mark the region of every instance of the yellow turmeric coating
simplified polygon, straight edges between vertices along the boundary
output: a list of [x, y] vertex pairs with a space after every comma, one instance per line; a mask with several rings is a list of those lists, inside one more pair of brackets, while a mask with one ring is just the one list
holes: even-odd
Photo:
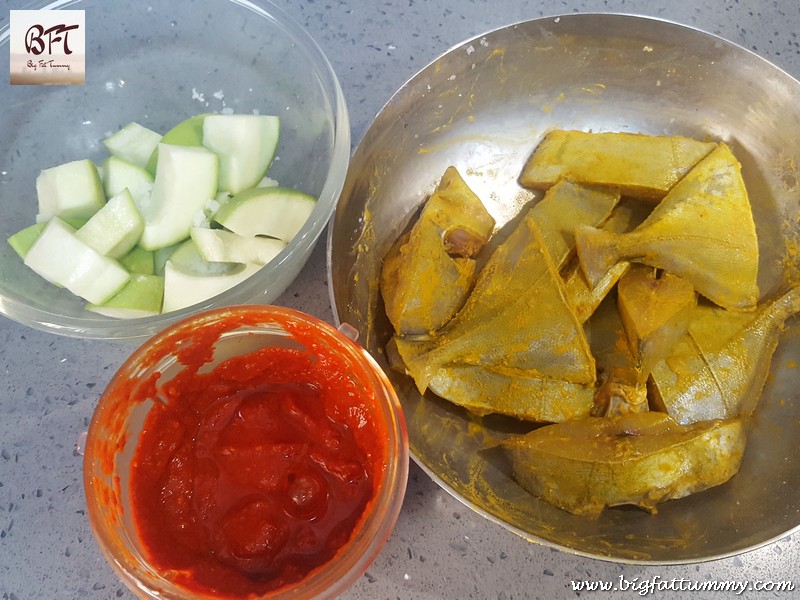
[[421, 395], [429, 391], [478, 415], [496, 413], [547, 425], [503, 442], [517, 480], [527, 491], [573, 513], [596, 516], [607, 506], [631, 504], [655, 513], [657, 503], [722, 484], [737, 472], [745, 445], [744, 421], [756, 408], [785, 319], [800, 311], [800, 286], [758, 307], [758, 239], [740, 165], [728, 146], [674, 137], [558, 131], [548, 135], [526, 165], [520, 183], [547, 190], [543, 198], [518, 219], [505, 241], [497, 246], [475, 279], [473, 260], [490, 235], [461, 177], [449, 168], [413, 230], [387, 255], [381, 281], [388, 312], [398, 300], [417, 323], [432, 315], [439, 324], [396, 330], [386, 350], [393, 367], [412, 377]]
[[593, 385], [595, 378], [595, 366], [583, 330], [563, 295], [563, 283], [544, 247], [544, 242], [530, 211], [504, 243], [497, 248], [481, 272], [475, 287], [464, 307], [448, 324], [427, 340], [421, 341], [399, 337], [395, 340], [398, 351], [421, 393], [427, 389], [430, 381], [440, 368], [454, 362], [492, 367], [527, 370], [532, 377], [560, 379], [573, 383]]
[[564, 177], [578, 182], [618, 189], [622, 194], [658, 202], [693, 167], [714, 148], [714, 144], [678, 136], [653, 136], [631, 133], [591, 133], [579, 131], [554, 130], [547, 134], [525, 166], [520, 177], [520, 184], [526, 187], [545, 190]]
[[800, 287], [795, 287], [760, 307], [754, 315], [743, 315], [713, 307], [697, 307], [688, 326], [688, 331], [676, 344], [670, 356], [654, 364], [651, 375], [654, 403], [680, 423], [690, 423], [702, 420], [748, 416], [754, 411], [769, 373], [770, 365], [786, 320], [800, 311]]
[[542, 236], [545, 248], [557, 269], [561, 269], [574, 253], [575, 247], [574, 229], [577, 223], [597, 225], [604, 223], [608, 219], [620, 199], [620, 194], [615, 190], [611, 191], [578, 184], [566, 179], [560, 181], [546, 192], [545, 197], [530, 209], [530, 218], [534, 219]]
[[590, 283], [598, 282], [610, 268], [622, 260], [640, 262], [666, 271], [689, 281], [698, 292], [720, 306], [732, 310], [753, 310], [760, 296], [757, 283], [759, 250], [755, 226], [748, 197], [740, 171], [740, 165], [726, 145], [721, 143], [679, 182], [641, 225], [629, 233], [617, 234], [579, 225], [575, 233], [578, 253], [583, 271]]
[[435, 223], [441, 234], [445, 250], [450, 256], [457, 257], [472, 258], [476, 256], [489, 240], [495, 225], [495, 221], [476, 194], [471, 190], [455, 167], [450, 166], [445, 171], [435, 191], [427, 202], [421, 218]]
[[618, 281], [617, 292], [619, 311], [623, 325], [641, 375], [641, 381], [645, 381], [654, 363], [669, 355], [676, 341], [688, 331], [689, 320], [697, 303], [696, 294], [692, 285], [682, 278], [666, 273], [657, 278], [655, 269], [641, 265], [635, 265]]
[[745, 429], [741, 420], [709, 421], [688, 426], [677, 425], [666, 413], [644, 412], [611, 417], [594, 417], [542, 427], [526, 435], [514, 437], [502, 444], [510, 459], [515, 479], [528, 491], [574, 514], [597, 516], [605, 507], [632, 504], [655, 514], [659, 502], [682, 497], [724, 483], [738, 471], [745, 446]]
[[386, 312], [396, 331], [412, 334], [422, 334], [434, 331], [449, 321], [465, 302], [474, 282], [475, 260], [450, 257], [444, 249], [441, 233], [435, 225], [427, 220], [420, 220], [413, 229], [394, 246], [384, 260], [380, 289], [384, 299]]
[[[604, 276], [592, 286], [582, 271], [578, 260], [573, 260], [565, 269], [563, 276], [565, 283], [566, 294], [572, 305], [580, 322], [585, 322], [594, 312], [606, 296], [614, 287], [619, 279], [628, 269], [630, 265], [627, 261], [620, 262], [606, 272]], [[649, 213], [641, 203], [631, 202], [619, 203], [602, 227], [603, 230], [619, 233], [630, 231], [640, 224], [646, 218]], [[573, 230], [578, 221], [574, 221], [572, 226]]]
[[386, 313], [396, 332], [406, 334], [424, 334], [433, 332], [449, 321], [463, 305], [475, 281], [475, 263], [473, 258], [488, 241], [494, 226], [494, 220], [454, 167], [448, 167], [435, 192], [427, 202], [413, 228], [392, 247], [385, 258], [380, 280], [380, 289], [385, 305]]
[[590, 347], [598, 366], [598, 385], [595, 393], [591, 415], [596, 416], [611, 416], [648, 410], [647, 388], [640, 375], [640, 371], [632, 349], [624, 330], [617, 307], [616, 299], [614, 293], [600, 304], [585, 326], [590, 343]]
[[[619, 199], [618, 193], [590, 188], [563, 181], [551, 189], [540, 202], [530, 209], [504, 242], [495, 250], [480, 273], [475, 286], [463, 308], [447, 325], [424, 339], [413, 336], [396, 335], [392, 345], [422, 394], [429, 387], [440, 396], [476, 412], [495, 412], [532, 420], [557, 421], [588, 414], [591, 407], [591, 388], [595, 381], [595, 366], [582, 328], [565, 297], [557, 264], [564, 264], [575, 248], [571, 230], [575, 222], [599, 224], [606, 220]], [[568, 390], [578, 390], [574, 397]]]
[[429, 382], [429, 388], [436, 394], [466, 408], [477, 415], [503, 414], [524, 420], [543, 422], [560, 422], [588, 416], [592, 407], [595, 390], [593, 385], [573, 383], [559, 379], [554, 379], [532, 376], [529, 371], [489, 367], [460, 363], [452, 363], [438, 369]]

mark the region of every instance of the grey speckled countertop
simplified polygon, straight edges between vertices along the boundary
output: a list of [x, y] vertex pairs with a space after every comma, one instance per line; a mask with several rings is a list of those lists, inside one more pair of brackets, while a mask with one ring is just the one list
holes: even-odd
[[[0, 317], [0, 600], [132, 598], [104, 561], [94, 541], [85, 513], [81, 476], [82, 457], [75, 452], [75, 441], [87, 425], [97, 398], [116, 369], [133, 349], [130, 344], [78, 341], [30, 330]], [[621, 12], [654, 16], [710, 31], [760, 54], [796, 77], [800, 76], [800, 6], [797, 0], [538, 0], [275, 0], [314, 35], [338, 72], [350, 110], [354, 146], [360, 140], [371, 120], [397, 88], [431, 60], [464, 39], [516, 21], [574, 12]], [[640, 592], [573, 592], [572, 580], [627, 582], [677, 579], [762, 582], [792, 580], [800, 588], [800, 535], [788, 536], [764, 548], [732, 558], [688, 566], [629, 566], [577, 557], [528, 542], [477, 515], [442, 490], [413, 464], [405, 503], [393, 536], [367, 573], [345, 597], [354, 600], [389, 598], [416, 599], [608, 598], [640, 596]], [[318, 246], [304, 272], [278, 302], [332, 321], [326, 282], [324, 243]], [[666, 591], [652, 595], [676, 600], [704, 597], [698, 593]], [[800, 591], [782, 593], [748, 592], [745, 597], [800, 597]], [[26, 4], [2, 0], [1, 25], [8, 17], [8, 9]], [[726, 597], [726, 593], [709, 593], [708, 598]]]

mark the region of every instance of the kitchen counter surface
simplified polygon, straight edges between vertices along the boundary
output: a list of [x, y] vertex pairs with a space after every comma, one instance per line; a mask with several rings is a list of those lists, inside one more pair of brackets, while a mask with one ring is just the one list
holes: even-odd
[[[82, 458], [75, 448], [79, 435], [86, 430], [97, 399], [114, 372], [134, 349], [135, 344], [79, 340], [33, 331], [0, 316], [0, 600], [133, 598], [103, 559], [91, 533], [85, 511], [81, 474]], [[771, 582], [792, 581], [798, 592], [750, 591], [742, 597], [800, 597], [800, 535], [790, 535], [767, 546], [739, 556], [687, 566], [633, 566], [583, 558], [529, 542], [482, 518], [438, 487], [422, 470], [412, 464], [405, 502], [396, 529], [382, 553], [345, 597], [350, 600], [392, 598], [422, 600], [445, 599], [602, 598], [637, 597], [656, 588], [652, 596], [676, 599], [725, 597], [733, 594], [687, 592], [693, 582], [734, 581], [769, 587]], [[376, 114], [395, 91], [426, 64], [462, 40], [517, 21], [576, 12], [615, 12], [648, 15], [703, 29], [752, 50], [800, 78], [800, 9], [796, 0], [541, 0], [533, 3], [520, 0], [274, 0], [313, 34], [340, 77], [350, 111], [354, 147]], [[326, 279], [324, 239], [299, 277], [277, 303], [296, 308], [333, 322]], [[617, 591], [575, 592], [573, 581], [615, 584]], [[8, 10], [26, 4], [2, 0], [0, 26], [8, 20]]]

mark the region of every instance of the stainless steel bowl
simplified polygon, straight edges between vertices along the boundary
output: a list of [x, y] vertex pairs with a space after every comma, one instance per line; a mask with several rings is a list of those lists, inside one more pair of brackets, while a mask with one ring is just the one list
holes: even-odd
[[[374, 121], [354, 155], [344, 190], [332, 222], [328, 247], [331, 290], [336, 317], [360, 330], [362, 344], [386, 367], [383, 347], [391, 334], [376, 284], [383, 256], [449, 165], [456, 165], [501, 225], [537, 196], [517, 185], [519, 171], [544, 133], [551, 128], [627, 131], [718, 139], [731, 143], [743, 166], [761, 242], [761, 288], [766, 296], [777, 288], [797, 244], [798, 200], [800, 196], [800, 83], [751, 52], [712, 35], [671, 23], [633, 16], [582, 14], [535, 20], [505, 27], [459, 44], [419, 72], [394, 95]], [[491, 446], [518, 425], [499, 417], [480, 418], [432, 396], [420, 397], [409, 378], [389, 372], [405, 408], [413, 457], [437, 482], [476, 511], [529, 539], [579, 554], [624, 562], [681, 563], [724, 557], [758, 547], [795, 530], [800, 523], [800, 466], [793, 456], [800, 443], [796, 363], [800, 365], [800, 337], [791, 322], [773, 362], [773, 369], [751, 429], [750, 440], [740, 473], [725, 485], [662, 505], [655, 517], [636, 509], [609, 509], [597, 520], [573, 516], [529, 495], [512, 480], [507, 463]]]

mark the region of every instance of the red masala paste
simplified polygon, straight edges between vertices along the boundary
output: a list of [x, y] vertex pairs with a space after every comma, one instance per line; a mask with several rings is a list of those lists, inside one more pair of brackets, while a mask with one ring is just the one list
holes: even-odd
[[[364, 428], [365, 391], [352, 380], [353, 368], [335, 355], [315, 354], [310, 335], [304, 342], [311, 352], [285, 348], [267, 348], [225, 361], [208, 373], [198, 369], [209, 358], [207, 352], [189, 350], [178, 358], [190, 367], [163, 386], [153, 385], [166, 402], [157, 402], [148, 414], [131, 469], [131, 497], [137, 529], [154, 566], [172, 571], [174, 583], [193, 590], [213, 593], [225, 598], [244, 598], [265, 593], [299, 580], [329, 559], [347, 542], [378, 486], [384, 443], [373, 425]], [[216, 339], [220, 331], [199, 330], [194, 348], [204, 348], [203, 338]], [[296, 328], [293, 334], [296, 340], [309, 332]]]

